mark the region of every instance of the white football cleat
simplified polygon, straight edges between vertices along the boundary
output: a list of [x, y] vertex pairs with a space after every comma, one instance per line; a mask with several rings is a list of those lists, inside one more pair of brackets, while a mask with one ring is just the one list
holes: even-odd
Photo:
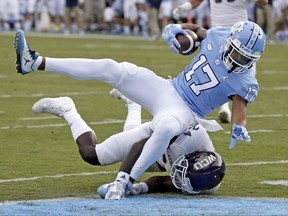
[[223, 107], [223, 108], [221, 107], [219, 112], [218, 113], [218, 119], [219, 119], [221, 123], [230, 123], [231, 121], [231, 109], [230, 111], [229, 107]]
[[126, 104], [131, 103], [133, 102], [130, 100], [121, 93], [115, 88], [113, 88], [109, 93], [111, 96], [119, 100], [123, 100]]
[[63, 117], [64, 113], [67, 112], [68, 112], [74, 108], [75, 108], [76, 110], [75, 105], [72, 99], [68, 97], [60, 97], [56, 98], [45, 98], [41, 99], [33, 105], [32, 110], [33, 112], [38, 114], [41, 113], [49, 113], [59, 117]]
[[15, 35], [14, 43], [14, 47], [15, 47], [17, 57], [16, 62], [16, 70], [17, 72], [22, 74], [23, 75], [33, 71], [32, 67], [39, 55], [40, 54], [30, 48], [26, 41], [24, 33], [22, 30], [18, 30]]

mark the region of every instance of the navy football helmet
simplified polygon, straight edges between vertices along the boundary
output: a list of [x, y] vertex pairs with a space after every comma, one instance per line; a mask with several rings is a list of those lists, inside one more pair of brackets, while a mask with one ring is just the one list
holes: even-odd
[[191, 194], [195, 194], [213, 192], [217, 190], [221, 182], [224, 177], [226, 168], [224, 161], [219, 154], [215, 152], [205, 151], [197, 151], [192, 153], [185, 155], [180, 156], [174, 163], [170, 171], [170, 175], [173, 183], [176, 188], [180, 189], [184, 192]]
[[224, 43], [223, 51], [223, 61], [226, 67], [228, 68], [229, 72], [239, 73], [244, 71], [249, 68], [259, 59], [261, 54], [263, 53], [266, 41], [265, 33], [263, 31], [256, 23], [249, 21], [241, 21], [234, 24], [230, 31], [228, 36]]

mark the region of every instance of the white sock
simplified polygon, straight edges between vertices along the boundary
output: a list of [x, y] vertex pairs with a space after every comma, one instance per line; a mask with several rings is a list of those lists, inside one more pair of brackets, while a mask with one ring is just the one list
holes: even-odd
[[72, 109], [71, 111], [65, 113], [63, 117], [68, 123], [70, 127], [70, 128], [74, 141], [82, 134], [86, 132], [90, 131], [94, 133], [94, 132], [86, 123], [81, 117], [79, 113], [78, 113], [76, 109]]
[[128, 114], [127, 115], [126, 120], [124, 124], [123, 131], [130, 130], [140, 125], [141, 123], [141, 106], [138, 104], [134, 102], [130, 103], [127, 103]]
[[42, 62], [43, 57], [42, 56], [38, 56], [38, 57], [35, 61], [32, 66], [32, 69], [33, 71], [38, 70], [39, 67]]
[[[122, 183], [128, 184], [130, 176], [128, 173], [121, 171], [119, 171], [116, 178], [116, 181], [118, 181]], [[131, 186], [132, 186], [132, 185], [130, 182]]]

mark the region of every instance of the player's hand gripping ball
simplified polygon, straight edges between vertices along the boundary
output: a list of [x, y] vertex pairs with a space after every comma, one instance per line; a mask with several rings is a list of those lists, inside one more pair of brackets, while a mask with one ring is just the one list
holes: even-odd
[[196, 33], [188, 29], [183, 29], [188, 33], [187, 35], [181, 34], [176, 35], [176, 38], [180, 45], [179, 52], [182, 55], [189, 55], [193, 53], [197, 50], [200, 45], [200, 42], [198, 37]]

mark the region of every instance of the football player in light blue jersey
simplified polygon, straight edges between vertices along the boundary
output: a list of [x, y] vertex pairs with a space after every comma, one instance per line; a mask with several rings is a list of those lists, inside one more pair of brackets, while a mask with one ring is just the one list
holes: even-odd
[[[144, 131], [142, 135], [135, 133], [133, 137], [134, 144], [146, 138], [148, 139], [140, 155], [129, 173], [122, 173], [116, 177], [115, 181], [107, 193], [111, 195], [109, 199], [119, 198], [120, 191], [140, 177], [150, 166], [162, 156], [169, 146], [170, 139], [182, 133], [191, 125], [202, 124], [207, 131], [219, 130], [221, 126], [214, 120], [209, 121], [202, 119], [205, 115], [230, 99], [233, 101], [232, 110], [232, 128], [230, 148], [233, 148], [237, 141], [242, 140], [250, 142], [250, 137], [246, 129], [246, 121], [247, 103], [252, 102], [256, 96], [258, 89], [256, 80], [252, 79], [252, 85], [248, 87], [247, 71], [260, 57], [265, 45], [265, 35], [263, 31], [257, 24], [248, 21], [235, 23], [230, 31], [226, 29], [219, 31], [213, 29], [208, 30], [193, 24], [171, 24], [165, 27], [165, 41], [175, 53], [180, 45], [176, 38], [177, 34], [188, 34], [183, 29], [191, 29], [197, 34], [201, 41], [200, 53], [193, 59], [192, 65], [179, 74], [175, 80], [165, 79], [157, 75], [151, 70], [126, 62], [117, 62], [111, 59], [50, 58], [42, 56], [28, 46], [23, 30], [17, 31], [15, 37], [15, 46], [17, 58], [16, 63], [16, 71], [22, 74], [27, 74], [35, 70], [42, 70], [46, 72], [52, 72], [68, 76], [75, 79], [84, 80], [98, 80], [110, 84], [113, 88], [117, 88], [123, 95], [139, 104], [150, 112], [153, 116], [149, 129]], [[48, 99], [33, 110], [38, 113], [47, 112], [64, 117], [71, 127], [73, 136], [79, 147], [88, 143], [96, 144], [97, 138], [93, 132], [75, 122], [79, 117], [79, 113], [71, 112], [71, 104], [68, 99], [64, 104], [51, 103]], [[97, 155], [97, 148], [95, 148], [92, 164], [101, 164]], [[219, 40], [210, 39], [216, 35]], [[219, 94], [226, 89], [225, 94]], [[206, 76], [206, 83], [202, 83]]]
[[[213, 28], [207, 31], [206, 37], [201, 44], [201, 49], [189, 65], [185, 68], [183, 72], [176, 77], [172, 81], [175, 88], [185, 101], [190, 108], [200, 117], [204, 117], [223, 104], [231, 100], [233, 95], [238, 95], [247, 102], [250, 103], [254, 101], [258, 91], [258, 83], [252, 71], [244, 69], [249, 68], [256, 59], [246, 59], [246, 57], [242, 57], [239, 61], [249, 62], [249, 65], [243, 67], [239, 64], [235, 63], [228, 68], [230, 64], [228, 46], [227, 36], [230, 30], [227, 28]], [[260, 28], [256, 28], [253, 33], [256, 38], [260, 32]], [[263, 45], [263, 41], [259, 41], [261, 46], [257, 55], [260, 55]], [[235, 26], [235, 28], [244, 28], [245, 22], [242, 22], [239, 26]], [[233, 36], [238, 39], [238, 36]], [[223, 56], [224, 49], [226, 50]], [[258, 45], [256, 40], [256, 45]]]
[[[210, 15], [211, 27], [227, 27], [231, 28], [236, 22], [243, 21], [248, 21], [248, 15], [247, 6], [249, 2], [248, 0], [210, 0], [205, 2], [210, 4]], [[178, 20], [187, 16], [187, 13], [193, 9], [196, 9], [202, 7], [204, 2], [203, 0], [187, 0], [182, 2], [173, 10], [173, 17]], [[226, 104], [221, 105], [217, 115], [219, 120], [223, 123], [231, 123], [231, 112], [229, 107], [229, 103], [224, 103]], [[267, 4], [268, 0], [253, 0], [253, 2], [263, 6], [263, 5]], [[256, 73], [256, 65], [255, 65], [249, 69]]]

